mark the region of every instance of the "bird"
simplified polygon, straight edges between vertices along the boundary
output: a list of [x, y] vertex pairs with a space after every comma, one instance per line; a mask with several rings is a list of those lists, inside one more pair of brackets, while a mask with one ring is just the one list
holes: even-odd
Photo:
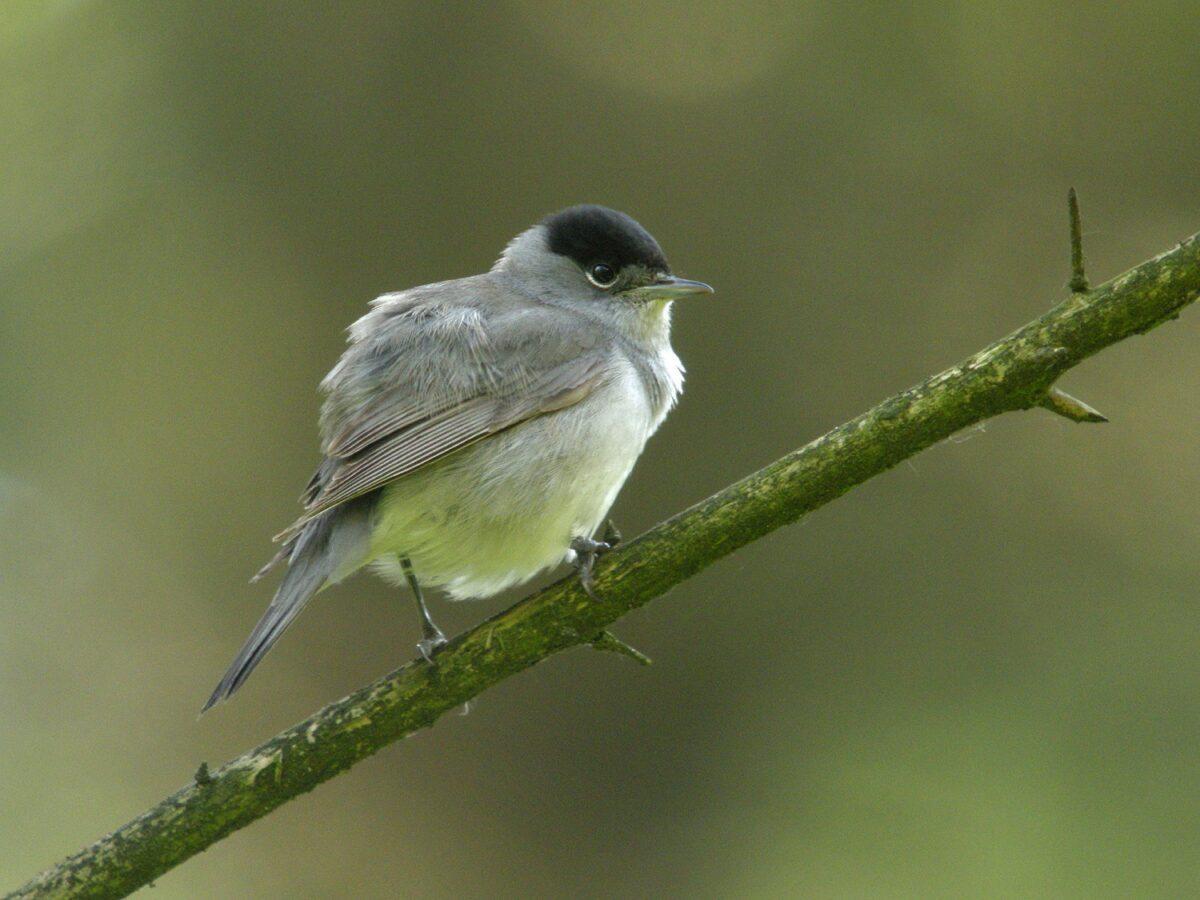
[[381, 295], [348, 330], [348, 348], [320, 384], [324, 397], [320, 418], [322, 460], [302, 496], [303, 514], [276, 538], [282, 548], [255, 577], [256, 581], [281, 561], [287, 565], [274, 597], [201, 711], [233, 695], [314, 595], [365, 567], [414, 593], [422, 633], [417, 649], [430, 662], [447, 640], [430, 615], [422, 587], [439, 587], [452, 601], [489, 597], [564, 562], [574, 565], [590, 595], [592, 563], [612, 544], [595, 536], [644, 447], [681, 395], [685, 370], [669, 339], [673, 302], [714, 292], [712, 286], [674, 275], [657, 240], [628, 214], [587, 203], [552, 213], [511, 240], [488, 272]]

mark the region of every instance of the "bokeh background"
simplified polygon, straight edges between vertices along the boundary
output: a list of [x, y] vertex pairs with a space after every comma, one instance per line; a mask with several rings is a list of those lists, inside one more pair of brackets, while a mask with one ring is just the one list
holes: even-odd
[[[717, 297], [677, 310], [676, 346], [690, 369], [684, 401], [650, 445], [614, 512], [633, 534], [1037, 315], [1066, 293], [1066, 187], [1081, 192], [1091, 279], [1105, 280], [1200, 228], [1200, 24], [1193, 4], [572, 3], [240, 3], [6, 0], [0, 18], [0, 887], [12, 887], [186, 783], [202, 759], [216, 765], [410, 657], [417, 633], [408, 598], [363, 575], [328, 593], [302, 617], [234, 702], [198, 720], [197, 710], [270, 596], [270, 585], [247, 586], [316, 462], [316, 384], [341, 351], [344, 329], [377, 293], [486, 269], [508, 238], [553, 208], [589, 200], [629, 210], [659, 237], [678, 271], [716, 284]], [[1200, 892], [1200, 445], [1200, 325], [1194, 313], [1147, 338], [1126, 342], [1072, 372], [1065, 385], [1112, 417], [1107, 427], [1078, 427], [1040, 411], [1008, 417], [941, 445], [704, 573], [620, 624], [618, 633], [656, 659], [649, 670], [591, 651], [561, 655], [234, 836], [159, 880], [156, 898], [649, 896], [1183, 896]], [[435, 604], [438, 621], [459, 631], [517, 595], [471, 605]]]

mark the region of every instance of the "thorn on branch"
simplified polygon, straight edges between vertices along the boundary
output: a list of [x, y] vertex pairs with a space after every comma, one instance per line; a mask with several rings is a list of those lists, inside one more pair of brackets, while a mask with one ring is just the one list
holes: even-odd
[[1082, 246], [1082, 230], [1081, 219], [1076, 191], [1072, 186], [1068, 193], [1068, 199], [1070, 224], [1071, 257], [1072, 275], [1069, 284], [1072, 293], [1086, 293], [1090, 288], [1085, 274]]
[[642, 665], [647, 666], [652, 665], [652, 660], [640, 651], [624, 642], [608, 631], [604, 631], [591, 641], [592, 648], [598, 651], [605, 651], [617, 653], [628, 657]]
[[1096, 423], [1105, 423], [1109, 421], [1107, 417], [1088, 404], [1056, 388], [1051, 387], [1040, 404], [1044, 408], [1075, 422]]

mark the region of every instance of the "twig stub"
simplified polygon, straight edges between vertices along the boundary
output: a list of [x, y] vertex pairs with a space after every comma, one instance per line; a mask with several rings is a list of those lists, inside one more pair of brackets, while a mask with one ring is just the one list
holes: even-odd
[[1109, 421], [1107, 417], [1088, 404], [1057, 388], [1052, 387], [1047, 392], [1040, 405], [1044, 408], [1075, 422], [1090, 423], [1105, 423]]
[[626, 656], [645, 666], [652, 665], [652, 660], [640, 651], [621, 640], [607, 630], [602, 632], [590, 642], [594, 650], [613, 652]]
[[1076, 190], [1072, 186], [1068, 193], [1068, 200], [1070, 224], [1071, 258], [1072, 275], [1069, 284], [1072, 293], [1086, 293], [1089, 289], [1089, 284], [1085, 274], [1082, 246], [1082, 231], [1081, 218]]

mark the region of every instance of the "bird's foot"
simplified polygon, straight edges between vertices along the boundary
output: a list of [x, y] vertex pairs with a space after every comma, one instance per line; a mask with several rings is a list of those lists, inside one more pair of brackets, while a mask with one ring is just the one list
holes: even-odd
[[573, 562], [582, 587], [592, 600], [600, 600], [594, 590], [593, 570], [596, 559], [604, 553], [612, 549], [613, 544], [607, 541], [598, 541], [585, 537], [577, 537], [570, 543], [570, 548], [575, 554]]
[[448, 640], [444, 634], [435, 625], [432, 631], [426, 631], [425, 636], [416, 645], [418, 650], [426, 661], [432, 665], [435, 664], [433, 657], [435, 653], [447, 644]]

